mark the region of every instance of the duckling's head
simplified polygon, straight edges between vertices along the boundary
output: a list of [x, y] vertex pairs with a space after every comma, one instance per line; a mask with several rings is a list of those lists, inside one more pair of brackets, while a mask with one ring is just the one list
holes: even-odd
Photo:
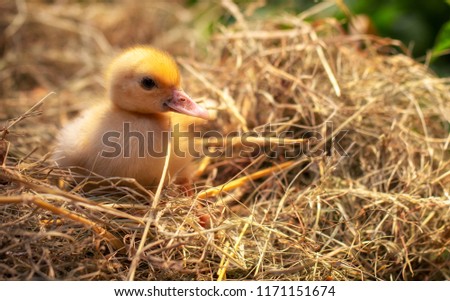
[[208, 114], [207, 110], [196, 103], [181, 89], [181, 82], [179, 70], [173, 58], [168, 54], [153, 47], [139, 46], [130, 49], [124, 52], [115, 59], [111, 64], [107, 72], [108, 88], [111, 100], [117, 107], [128, 111], [145, 114], [163, 113], [171, 111], [196, 117], [208, 119]]

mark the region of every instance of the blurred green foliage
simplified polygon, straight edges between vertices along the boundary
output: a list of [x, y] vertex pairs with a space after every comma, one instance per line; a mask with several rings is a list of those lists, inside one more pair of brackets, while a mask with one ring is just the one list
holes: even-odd
[[[401, 40], [406, 46], [411, 46], [412, 54], [417, 58], [424, 58], [431, 50], [432, 58], [432, 62], [431, 67], [440, 75], [450, 75], [450, 56], [448, 52], [450, 51], [450, 0], [424, 0], [420, 1], [406, 0], [345, 0], [346, 4], [354, 14], [364, 14], [370, 17], [379, 35]], [[337, 16], [344, 17], [342, 13]]]
[[[354, 16], [358, 14], [368, 15], [378, 35], [400, 40], [410, 49], [413, 56], [423, 62], [429, 54], [431, 58], [431, 66], [440, 76], [450, 76], [450, 0], [342, 0]], [[267, 18], [284, 13], [300, 13], [320, 2], [316, 0], [266, 0], [264, 5], [255, 10], [254, 18]], [[317, 15], [316, 18], [328, 17], [333, 16], [341, 20], [345, 26], [348, 21], [348, 16], [338, 9], [339, 5]], [[235, 21], [231, 15], [225, 12], [217, 21], [221, 24], [229, 24]], [[251, 0], [233, 0], [243, 9], [256, 2]], [[185, 0], [188, 6], [199, 4], [203, 0]]]
[[413, 43], [413, 55], [422, 55], [429, 49], [433, 48], [437, 35], [444, 24], [450, 20], [450, 5], [443, 0], [414, 1], [410, 0], [366, 0], [362, 1], [354, 0], [347, 0], [346, 3], [354, 14], [365, 14], [370, 17], [377, 29], [379, 34], [383, 36], [387, 36], [404, 41], [406, 45]]

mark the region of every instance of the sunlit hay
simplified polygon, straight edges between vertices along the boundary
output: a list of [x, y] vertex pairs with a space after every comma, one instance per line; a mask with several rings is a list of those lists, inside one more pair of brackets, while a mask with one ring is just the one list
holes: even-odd
[[[249, 21], [231, 1], [223, 1], [223, 14], [232, 15], [237, 22], [227, 27], [218, 26], [208, 45], [193, 53], [180, 48], [179, 40], [192, 30], [184, 22], [193, 22], [202, 12], [176, 5], [168, 7], [173, 17], [164, 25], [142, 15], [129, 24], [123, 18], [138, 11], [153, 12], [151, 4], [68, 4], [51, 6], [36, 2], [2, 3], [2, 28], [8, 28], [0, 40], [6, 68], [1, 70], [0, 154], [0, 280], [47, 279], [84, 280], [230, 280], [234, 279], [273, 280], [450, 280], [449, 251], [450, 234], [449, 79], [436, 77], [426, 67], [401, 53], [402, 47], [395, 41], [374, 36], [347, 35], [336, 20], [329, 19], [311, 24], [293, 16], [261, 21]], [[192, 196], [183, 195], [183, 189], [172, 184], [156, 195], [131, 179], [104, 179], [97, 175], [85, 180], [77, 172], [55, 168], [48, 158], [59, 128], [81, 110], [103, 96], [102, 68], [117, 50], [116, 45], [127, 46], [135, 42], [152, 43], [178, 54], [185, 90], [208, 103], [217, 103], [218, 117], [206, 126], [224, 134], [253, 132], [256, 149], [249, 151], [236, 137], [223, 145], [210, 141], [223, 155], [202, 162]], [[167, 3], [155, 1], [156, 11], [167, 10]], [[171, 33], [167, 39], [154, 37], [162, 31]], [[100, 182], [104, 183], [94, 190], [86, 188]], [[135, 33], [136, 26], [150, 29]], [[51, 90], [57, 93], [42, 100]], [[104, 14], [106, 5], [112, 13]]]

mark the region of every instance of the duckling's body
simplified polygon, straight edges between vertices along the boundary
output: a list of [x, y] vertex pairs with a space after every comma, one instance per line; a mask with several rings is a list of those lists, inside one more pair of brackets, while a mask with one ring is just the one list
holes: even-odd
[[[195, 121], [191, 116], [207, 119], [208, 115], [206, 110], [200, 107], [181, 90], [178, 70], [174, 61], [165, 53], [150, 47], [137, 47], [125, 52], [114, 61], [109, 71], [109, 90], [110, 100], [95, 105], [61, 130], [55, 155], [59, 167], [80, 167], [105, 177], [119, 177], [134, 178], [144, 186], [155, 186], [160, 182], [167, 154], [168, 133], [175, 127], [179, 127], [184, 131]], [[168, 177], [164, 181], [176, 179], [183, 181], [191, 178], [193, 173], [192, 154], [189, 154], [188, 135], [178, 139], [172, 139], [172, 145], [168, 168]]]

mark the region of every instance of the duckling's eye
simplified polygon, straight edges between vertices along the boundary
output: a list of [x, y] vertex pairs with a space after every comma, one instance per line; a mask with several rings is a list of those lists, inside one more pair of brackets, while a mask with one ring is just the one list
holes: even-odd
[[143, 77], [140, 82], [141, 87], [145, 89], [146, 90], [150, 90], [157, 86], [156, 85], [155, 81], [149, 77]]

